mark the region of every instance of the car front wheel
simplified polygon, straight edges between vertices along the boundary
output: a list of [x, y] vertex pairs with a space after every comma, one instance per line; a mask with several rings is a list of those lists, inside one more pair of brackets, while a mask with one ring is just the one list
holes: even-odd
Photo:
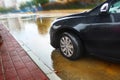
[[65, 33], [62, 34], [60, 40], [60, 47], [59, 47], [61, 52], [63, 56], [71, 60], [75, 60], [81, 57], [82, 57], [83, 51], [83, 47], [81, 42], [79, 38], [77, 38], [79, 37], [74, 34], [65, 32]]

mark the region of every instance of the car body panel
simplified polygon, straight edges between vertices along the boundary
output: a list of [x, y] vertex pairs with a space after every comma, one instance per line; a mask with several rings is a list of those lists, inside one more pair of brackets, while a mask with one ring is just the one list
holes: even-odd
[[82, 41], [87, 52], [88, 52], [93, 55], [99, 55], [108, 58], [116, 59], [119, 60], [120, 56], [120, 23], [120, 13], [109, 14], [109, 13], [104, 14], [100, 14], [100, 10], [101, 6], [105, 3], [109, 3], [109, 6], [113, 0], [108, 0], [98, 6], [92, 10], [91, 11], [82, 13], [76, 14], [71, 15], [59, 18], [55, 21], [54, 22], [52, 25], [50, 33], [51, 35], [51, 45], [56, 48], [60, 47], [59, 46], [59, 38], [61, 33], [67, 31], [65, 32], [70, 32], [75, 34], [79, 36], [79, 37]]

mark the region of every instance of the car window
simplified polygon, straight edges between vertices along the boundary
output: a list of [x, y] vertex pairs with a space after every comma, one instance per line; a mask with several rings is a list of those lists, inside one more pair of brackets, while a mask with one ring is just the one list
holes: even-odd
[[111, 4], [109, 11], [111, 13], [120, 13], [120, 0], [114, 0]]

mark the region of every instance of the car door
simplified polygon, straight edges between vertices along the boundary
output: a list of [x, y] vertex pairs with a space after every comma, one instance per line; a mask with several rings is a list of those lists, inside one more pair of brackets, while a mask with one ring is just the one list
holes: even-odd
[[[105, 3], [108, 3], [110, 8], [107, 12], [103, 13], [99, 12], [101, 7], [98, 7], [96, 10], [96, 14], [95, 12], [91, 12], [86, 18], [86, 20], [89, 25], [90, 26], [86, 27], [85, 34], [86, 34], [85, 36], [86, 46], [88, 50], [88, 51], [93, 52], [99, 53], [104, 56], [108, 55], [112, 56], [113, 51], [115, 51], [114, 54], [119, 52], [120, 43], [119, 39], [120, 41], [120, 10], [119, 8], [120, 4], [120, 0], [113, 0], [112, 2], [112, 0], [108, 2]], [[115, 57], [117, 57], [116, 55]]]

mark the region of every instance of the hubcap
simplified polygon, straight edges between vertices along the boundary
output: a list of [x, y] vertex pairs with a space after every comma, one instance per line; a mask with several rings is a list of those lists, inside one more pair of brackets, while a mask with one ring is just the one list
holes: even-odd
[[61, 38], [60, 41], [60, 47], [63, 54], [67, 57], [71, 57], [73, 55], [74, 49], [73, 44], [70, 38], [66, 36], [65, 36]]

